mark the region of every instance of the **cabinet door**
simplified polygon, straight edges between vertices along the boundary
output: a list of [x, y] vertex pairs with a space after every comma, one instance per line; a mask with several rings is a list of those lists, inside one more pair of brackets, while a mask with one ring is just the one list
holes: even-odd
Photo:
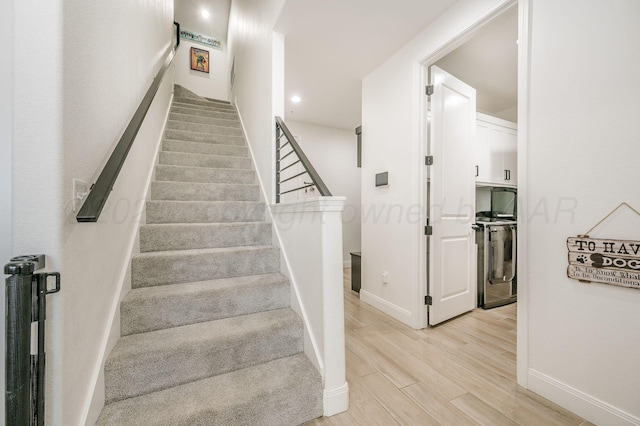
[[497, 184], [510, 185], [517, 185], [517, 131], [506, 127], [491, 124], [491, 152], [493, 172], [492, 173], [492, 181]]
[[490, 183], [492, 178], [491, 150], [490, 141], [491, 140], [490, 127], [489, 123], [478, 120], [476, 123], [476, 139], [475, 143], [476, 149], [475, 159], [476, 171], [476, 182], [486, 183]]
[[507, 128], [504, 132], [502, 141], [503, 149], [503, 170], [507, 171], [507, 179], [504, 183], [511, 185], [517, 185], [517, 131]]
[[507, 182], [505, 178], [506, 174], [503, 168], [503, 157], [505, 134], [506, 129], [500, 126], [496, 126], [490, 123], [490, 147], [491, 169], [491, 182], [495, 184], [503, 184]]

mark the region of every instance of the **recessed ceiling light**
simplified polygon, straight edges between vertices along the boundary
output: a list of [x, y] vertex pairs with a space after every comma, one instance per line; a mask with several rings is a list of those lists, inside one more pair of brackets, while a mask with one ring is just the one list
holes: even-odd
[[201, 13], [202, 17], [206, 19], [208, 19], [210, 15], [209, 11], [205, 10], [202, 10]]
[[301, 100], [300, 96], [296, 95], [294, 95], [291, 99], [292, 102], [296, 103], [300, 103], [301, 101]]

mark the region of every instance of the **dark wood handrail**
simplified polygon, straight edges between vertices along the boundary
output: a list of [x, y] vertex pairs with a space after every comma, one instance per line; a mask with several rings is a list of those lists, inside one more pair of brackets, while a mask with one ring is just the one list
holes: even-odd
[[[331, 196], [331, 193], [297, 142], [284, 122], [281, 117], [275, 116], [276, 128], [282, 132], [298, 158], [302, 162], [303, 166], [314, 184], [308, 185], [285, 192], [292, 192], [296, 190], [307, 188], [312, 186], [316, 186], [321, 196]], [[278, 203], [280, 195], [279, 189], [280, 181], [280, 175], [279, 164], [277, 164], [276, 177], [277, 182], [276, 183], [277, 188], [276, 195], [276, 203]], [[277, 153], [277, 161], [280, 161], [279, 150]]]
[[177, 28], [176, 43], [168, 53], [163, 64], [125, 130], [99, 176], [92, 187], [76, 217], [78, 222], [96, 222], [112, 190], [119, 173], [155, 96], [166, 71], [173, 61], [180, 38], [179, 24], [174, 22]]

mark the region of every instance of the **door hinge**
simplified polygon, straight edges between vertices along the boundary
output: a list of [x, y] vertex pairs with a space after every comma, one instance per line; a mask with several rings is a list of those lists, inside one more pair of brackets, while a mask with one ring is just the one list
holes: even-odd
[[425, 156], [425, 165], [429, 166], [433, 165], [434, 160], [433, 157], [434, 156]]
[[426, 225], [425, 228], [425, 235], [430, 236], [433, 234], [433, 227], [430, 225]]
[[427, 85], [426, 88], [425, 92], [427, 96], [429, 96], [433, 95], [434, 87], [433, 85]]
[[425, 305], [431, 306], [432, 304], [432, 297], [428, 295], [426, 295], [424, 301]]

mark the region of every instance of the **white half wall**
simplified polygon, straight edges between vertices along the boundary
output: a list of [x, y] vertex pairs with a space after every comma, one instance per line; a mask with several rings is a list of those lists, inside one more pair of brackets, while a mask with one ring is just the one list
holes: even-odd
[[361, 187], [360, 170], [357, 166], [357, 138], [355, 134], [355, 130], [349, 131], [290, 120], [286, 120], [286, 124], [294, 136], [300, 136], [299, 144], [333, 195], [346, 197], [345, 206], [342, 216], [343, 254], [342, 252], [343, 264], [350, 265], [350, 252], [360, 251], [361, 228], [361, 218], [360, 197]]
[[[528, 263], [527, 290], [528, 308], [528, 384], [532, 390], [573, 411], [595, 424], [611, 425], [640, 424], [640, 370], [636, 367], [640, 352], [640, 290], [595, 283], [587, 284], [567, 278], [567, 238], [589, 232], [591, 237], [640, 240], [640, 218], [625, 208], [590, 233], [591, 228], [623, 201], [640, 210], [640, 170], [637, 165], [640, 152], [638, 125], [640, 106], [637, 95], [640, 90], [640, 56], [629, 53], [640, 51], [640, 3], [634, 0], [591, 0], [586, 7], [576, 7], [575, 1], [529, 1], [531, 29], [530, 38], [529, 142], [526, 155], [528, 192], [524, 195], [525, 209], [521, 224], [527, 227], [526, 258], [520, 260]], [[602, 90], [584, 90], [594, 82], [603, 82]]]
[[270, 206], [276, 237], [281, 248], [285, 273], [289, 276], [292, 283], [292, 307], [303, 317], [305, 324], [305, 352], [311, 360], [315, 360], [323, 379], [323, 398], [324, 416], [331, 416], [347, 410], [349, 403], [349, 394], [346, 379], [345, 352], [343, 279], [341, 254], [342, 250], [342, 215], [345, 200], [343, 196], [310, 198], [297, 202], [275, 204]]
[[[175, 60], [175, 82], [180, 85], [202, 97], [227, 101], [229, 92], [229, 65], [226, 47], [224, 43], [221, 48], [191, 42], [181, 38], [179, 47]], [[209, 63], [210, 67], [209, 74], [191, 69], [190, 62], [191, 48], [193, 47], [209, 51]]]
[[[370, 301], [376, 301], [376, 307], [415, 328], [424, 327], [423, 302], [426, 291], [426, 281], [424, 273], [425, 243], [423, 227], [426, 217], [422, 184], [425, 154], [421, 112], [424, 95], [422, 62], [438, 53], [451, 41], [504, 5], [507, 1], [487, 0], [462, 0], [456, 3], [434, 22], [363, 80], [362, 122], [363, 134], [362, 162], [362, 289]], [[375, 174], [389, 171], [389, 187], [375, 187]], [[381, 273], [388, 271], [388, 284], [382, 284]]]

